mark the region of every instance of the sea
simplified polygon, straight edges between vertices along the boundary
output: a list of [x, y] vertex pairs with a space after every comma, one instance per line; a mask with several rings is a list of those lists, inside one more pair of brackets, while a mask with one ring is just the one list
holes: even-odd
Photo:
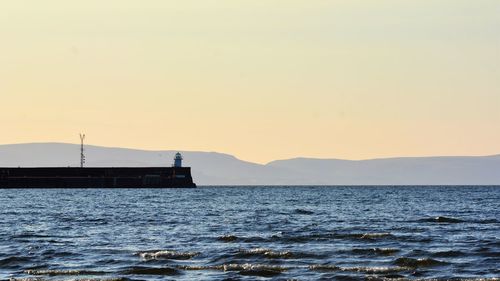
[[190, 189], [0, 189], [0, 280], [266, 280], [500, 280], [500, 187], [490, 186], [228, 186], [222, 187], [213, 186]]

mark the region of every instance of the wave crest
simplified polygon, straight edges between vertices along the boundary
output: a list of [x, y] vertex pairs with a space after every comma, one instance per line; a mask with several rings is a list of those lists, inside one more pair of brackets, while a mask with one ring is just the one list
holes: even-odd
[[351, 250], [351, 252], [357, 254], [379, 255], [386, 255], [384, 256], [392, 255], [400, 251], [399, 249], [393, 248], [356, 248]]
[[[73, 280], [76, 281], [135, 281], [135, 280], [124, 277], [111, 277], [109, 278], [80, 278]], [[27, 277], [23, 278], [10, 278], [9, 281], [43, 281], [48, 280], [46, 281], [50, 281], [53, 279], [45, 279], [38, 277]]]
[[406, 267], [361, 267], [363, 266], [357, 267], [341, 267], [334, 265], [311, 265], [307, 268], [314, 271], [334, 271], [353, 272], [357, 272], [371, 274], [386, 274], [400, 272], [410, 270]]
[[429, 258], [417, 259], [405, 257], [401, 258], [399, 258], [394, 261], [395, 264], [401, 266], [413, 268], [422, 267], [432, 267], [436, 266], [445, 265], [446, 263], [441, 261]]
[[232, 242], [237, 240], [238, 238], [237, 236], [233, 235], [224, 235], [219, 237], [218, 236], [218, 240], [225, 242]]
[[71, 275], [100, 275], [105, 274], [105, 272], [99, 271], [79, 270], [26, 270], [24, 271], [26, 274], [35, 275], [45, 275], [52, 276]]
[[267, 258], [290, 258], [295, 257], [293, 253], [289, 251], [274, 251], [269, 249], [263, 248], [257, 248], [248, 250], [242, 249], [241, 248], [238, 252], [240, 256], [263, 256]]
[[394, 236], [390, 233], [366, 233], [360, 236], [361, 239], [373, 239], [380, 238], [390, 237]]
[[137, 252], [136, 254], [140, 256], [142, 258], [146, 260], [171, 259], [174, 260], [185, 260], [190, 259], [201, 254], [198, 252], [181, 252], [169, 250], [159, 250], [157, 251], [149, 251]]
[[438, 216], [436, 217], [426, 218], [419, 220], [422, 222], [441, 223], [462, 223], [466, 221], [460, 219], [448, 217], [442, 216]]
[[187, 270], [209, 270], [232, 271], [238, 271], [242, 275], [255, 276], [268, 277], [272, 277], [280, 274], [286, 271], [288, 268], [276, 265], [270, 265], [254, 264], [246, 263], [244, 264], [227, 264], [208, 266], [195, 266], [183, 265], [177, 266], [178, 269]]

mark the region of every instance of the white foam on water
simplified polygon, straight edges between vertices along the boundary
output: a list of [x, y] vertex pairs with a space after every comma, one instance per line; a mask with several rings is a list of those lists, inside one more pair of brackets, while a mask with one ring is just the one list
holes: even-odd
[[253, 270], [271, 270], [276, 271], [283, 272], [289, 269], [289, 268], [281, 266], [275, 265], [269, 265], [257, 264], [246, 263], [242, 264], [225, 264], [209, 266], [193, 266], [185, 265], [177, 266], [177, 268], [185, 270], [213, 270], [230, 271]]
[[361, 236], [361, 239], [370, 239], [386, 237], [392, 236], [392, 234], [390, 233], [366, 233]]
[[358, 272], [370, 274], [384, 274], [400, 272], [411, 270], [410, 268], [404, 267], [341, 267], [340, 269], [341, 271]]
[[26, 270], [24, 271], [26, 274], [35, 275], [47, 275], [51, 276], [64, 275], [101, 275], [105, 273], [103, 272], [96, 271], [82, 270]]
[[253, 248], [255, 249], [250, 249], [248, 250], [244, 249], [240, 249], [239, 252], [243, 254], [250, 255], [262, 255], [269, 258], [283, 258], [292, 257], [293, 253], [289, 251], [274, 251], [270, 249], [264, 248]]
[[175, 259], [183, 260], [190, 259], [200, 254], [199, 252], [181, 252], [169, 250], [161, 250], [157, 251], [150, 251], [138, 252], [137, 254], [142, 258], [147, 260], [160, 259], [172, 259], [177, 260]]

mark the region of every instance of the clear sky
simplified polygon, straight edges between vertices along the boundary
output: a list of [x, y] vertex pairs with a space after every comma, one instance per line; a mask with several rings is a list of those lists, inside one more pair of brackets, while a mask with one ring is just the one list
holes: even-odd
[[264, 163], [271, 160], [300, 156], [330, 158], [363, 159], [377, 157], [445, 155], [483, 155], [500, 153], [500, 0], [301, 0], [185, 0], [179, 1], [155, 0], [17, 0], [0, 2], [0, 144], [51, 141], [77, 143], [80, 130], [86, 132], [89, 144], [147, 149], [173, 149], [226, 152], [245, 160]]

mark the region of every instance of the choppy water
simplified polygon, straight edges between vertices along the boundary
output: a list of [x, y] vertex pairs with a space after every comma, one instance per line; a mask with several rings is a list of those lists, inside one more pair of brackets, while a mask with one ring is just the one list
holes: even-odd
[[444, 279], [499, 280], [500, 274], [500, 187], [203, 187], [196, 189], [160, 189], [0, 190], [0, 280], [16, 279], [43, 280], [158, 280], [285, 280], [289, 279], [312, 280]]

